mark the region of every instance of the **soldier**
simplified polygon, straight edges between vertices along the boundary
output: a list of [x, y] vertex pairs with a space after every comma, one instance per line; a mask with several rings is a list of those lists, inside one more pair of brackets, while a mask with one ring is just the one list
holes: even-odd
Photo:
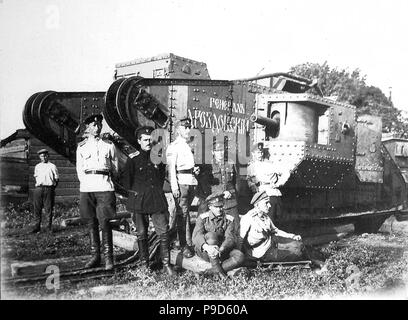
[[118, 161], [115, 148], [112, 142], [103, 140], [98, 136], [101, 134], [103, 115], [94, 115], [83, 120], [86, 127], [86, 139], [78, 144], [76, 155], [76, 166], [79, 182], [80, 180], [80, 211], [81, 217], [87, 221], [90, 234], [90, 238], [92, 259], [86, 265], [87, 269], [99, 266], [101, 261], [100, 254], [100, 246], [99, 227], [101, 228], [105, 262], [105, 269], [109, 270], [113, 269], [113, 249], [112, 230], [109, 220], [115, 217], [116, 211], [116, 198], [112, 179], [115, 178], [118, 172]]
[[55, 188], [57, 187], [59, 180], [59, 176], [57, 168], [54, 164], [48, 161], [49, 158], [48, 149], [42, 149], [37, 152], [41, 162], [36, 165], [34, 169], [35, 187], [33, 194], [34, 213], [36, 217], [36, 221], [35, 226], [31, 232], [36, 233], [41, 230], [41, 224], [42, 208], [45, 212], [47, 221], [47, 229], [52, 232], [52, 223], [53, 211], [55, 196]]
[[290, 171], [286, 169], [281, 165], [265, 160], [263, 145], [261, 142], [254, 145], [252, 154], [253, 158], [252, 163], [248, 166], [247, 177], [248, 185], [253, 193], [260, 191], [265, 191], [270, 198], [270, 208], [269, 215], [272, 220], [277, 220], [282, 214], [282, 203], [281, 198], [282, 194], [279, 188], [286, 183], [290, 175]]
[[227, 272], [240, 266], [244, 260], [244, 254], [237, 249], [237, 232], [234, 221], [235, 219], [232, 215], [226, 214], [223, 209], [224, 203], [224, 196], [223, 192], [216, 192], [207, 197], [206, 201], [210, 209], [198, 216], [193, 233], [193, 241], [197, 256], [211, 263], [212, 267], [205, 274], [217, 274], [223, 278], [227, 277]]
[[236, 224], [236, 230], [239, 231], [239, 219], [236, 186], [236, 170], [235, 165], [226, 162], [224, 156], [224, 144], [220, 142], [215, 142], [213, 145], [213, 160], [211, 165], [207, 164], [202, 166], [199, 173], [198, 178], [197, 196], [199, 199], [198, 214], [208, 211], [208, 207], [205, 198], [213, 193], [219, 192], [223, 194], [224, 198], [224, 205], [223, 209], [225, 213], [233, 216]]
[[[270, 198], [265, 191], [255, 193], [250, 203], [255, 207], [241, 218], [240, 225], [240, 236], [243, 241], [242, 248], [249, 262], [258, 261], [264, 262], [283, 261], [296, 261], [301, 260], [302, 256], [307, 255], [304, 247], [301, 241], [301, 236], [285, 232], [277, 228], [273, 223], [268, 214], [270, 206]], [[289, 239], [282, 249], [278, 249], [277, 240], [276, 236]]]
[[145, 126], [137, 129], [135, 133], [138, 142], [140, 146], [140, 151], [134, 157], [127, 160], [125, 168], [123, 172], [123, 185], [129, 192], [128, 204], [127, 205], [128, 210], [133, 212], [133, 219], [135, 223], [141, 261], [147, 268], [149, 267], [148, 234], [149, 216], [150, 216], [156, 232], [160, 239], [162, 262], [167, 274], [175, 277], [175, 273], [170, 264], [169, 229], [169, 217], [167, 201], [163, 189], [163, 185], [165, 177], [165, 165], [162, 163], [158, 164], [154, 164], [150, 157], [150, 152], [152, 147], [151, 134], [154, 128]]
[[184, 118], [175, 123], [175, 128], [177, 136], [175, 140], [167, 147], [167, 159], [170, 183], [171, 188], [176, 204], [176, 224], [178, 236], [183, 252], [184, 257], [189, 258], [193, 256], [190, 226], [190, 207], [195, 195], [195, 189], [197, 185], [197, 181], [195, 175], [198, 174], [199, 170], [194, 161], [194, 156], [190, 147], [187, 143], [191, 128], [191, 120], [188, 118]]

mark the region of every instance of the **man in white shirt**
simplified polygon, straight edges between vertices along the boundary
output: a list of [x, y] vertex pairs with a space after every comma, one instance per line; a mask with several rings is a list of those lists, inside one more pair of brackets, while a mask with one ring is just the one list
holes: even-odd
[[281, 200], [282, 194], [279, 188], [286, 183], [290, 176], [290, 171], [281, 164], [273, 163], [265, 158], [264, 151], [262, 143], [258, 143], [253, 147], [253, 151], [252, 153], [253, 159], [251, 163], [248, 167], [247, 176], [248, 185], [253, 193], [260, 191], [265, 191], [270, 198], [270, 206], [269, 215], [272, 220], [276, 221], [282, 214], [282, 202]]
[[105, 262], [105, 269], [109, 270], [113, 269], [113, 247], [112, 230], [109, 220], [115, 217], [116, 211], [116, 198], [112, 178], [116, 177], [118, 172], [118, 160], [115, 147], [112, 142], [100, 138], [103, 116], [99, 114], [90, 116], [84, 120], [86, 127], [86, 138], [78, 144], [76, 155], [76, 166], [78, 178], [80, 182], [80, 213], [82, 218], [87, 221], [90, 234], [91, 249], [92, 259], [86, 264], [86, 268], [91, 268], [99, 266], [101, 261], [100, 254], [100, 246], [99, 227], [101, 228]]
[[191, 121], [188, 117], [175, 122], [175, 128], [177, 136], [175, 140], [168, 146], [166, 153], [171, 190], [176, 202], [176, 224], [178, 236], [184, 257], [189, 258], [195, 254], [192, 248], [192, 235], [190, 225], [190, 207], [195, 195], [195, 189], [198, 183], [195, 175], [199, 172], [198, 166], [195, 166], [194, 156], [190, 147], [187, 142], [190, 136]]
[[[269, 197], [265, 191], [255, 193], [250, 203], [255, 207], [241, 218], [240, 225], [240, 236], [243, 240], [242, 249], [249, 261], [273, 262], [280, 261], [298, 261], [306, 254], [304, 246], [301, 240], [301, 236], [285, 232], [277, 228], [273, 223], [268, 214], [270, 206]], [[288, 239], [282, 248], [278, 248], [278, 242], [276, 237], [280, 237]]]
[[35, 233], [39, 232], [41, 228], [41, 217], [43, 207], [45, 212], [47, 221], [47, 229], [52, 232], [52, 219], [55, 196], [55, 189], [58, 184], [59, 178], [57, 167], [53, 163], [49, 162], [49, 154], [47, 149], [42, 149], [37, 152], [41, 161], [41, 162], [36, 165], [34, 169], [35, 187], [33, 194], [34, 213], [37, 219], [34, 228], [31, 232]]

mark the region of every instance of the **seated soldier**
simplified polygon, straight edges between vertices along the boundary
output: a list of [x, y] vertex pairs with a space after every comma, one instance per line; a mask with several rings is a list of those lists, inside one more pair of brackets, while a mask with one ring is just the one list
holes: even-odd
[[[265, 191], [255, 193], [250, 203], [255, 207], [241, 218], [240, 225], [240, 235], [243, 241], [242, 248], [249, 264], [257, 261], [264, 262], [281, 262], [285, 261], [290, 262], [302, 260], [302, 257], [307, 254], [304, 249], [304, 245], [301, 241], [301, 236], [285, 232], [277, 228], [273, 223], [268, 214], [270, 207], [270, 199], [268, 195]], [[278, 248], [277, 240], [276, 236], [288, 239], [282, 247]]]
[[240, 251], [236, 249], [237, 243], [236, 225], [233, 216], [224, 213], [223, 209], [224, 201], [224, 196], [222, 192], [216, 192], [206, 198], [209, 210], [198, 216], [193, 233], [193, 242], [197, 256], [211, 263], [212, 267], [205, 272], [205, 274], [217, 274], [222, 278], [227, 278], [227, 272], [236, 268], [240, 267], [244, 260], [244, 254]]

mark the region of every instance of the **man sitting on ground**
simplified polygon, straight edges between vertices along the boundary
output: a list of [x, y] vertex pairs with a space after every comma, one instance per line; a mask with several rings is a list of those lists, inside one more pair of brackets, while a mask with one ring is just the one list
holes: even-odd
[[224, 200], [224, 194], [221, 192], [216, 192], [206, 198], [209, 210], [198, 216], [193, 233], [193, 242], [197, 256], [210, 263], [213, 266], [204, 273], [209, 274], [217, 274], [222, 278], [227, 278], [227, 272], [236, 268], [240, 267], [244, 260], [244, 254], [237, 249], [237, 238], [236, 223], [235, 225], [233, 215], [225, 214], [223, 210]]
[[[285, 261], [290, 262], [303, 260], [301, 259], [306, 254], [304, 246], [301, 240], [301, 236], [285, 232], [277, 228], [273, 223], [268, 214], [270, 207], [270, 199], [266, 191], [255, 193], [250, 203], [255, 206], [245, 215], [241, 218], [240, 225], [240, 235], [243, 241], [242, 248], [249, 263], [258, 261], [263, 262], [281, 262]], [[278, 244], [277, 237], [286, 238], [285, 244], [278, 248]]]

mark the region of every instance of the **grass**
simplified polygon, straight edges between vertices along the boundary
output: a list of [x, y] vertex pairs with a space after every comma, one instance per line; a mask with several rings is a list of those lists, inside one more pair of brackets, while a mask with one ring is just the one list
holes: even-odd
[[[243, 272], [226, 281], [220, 281], [213, 278], [196, 277], [191, 271], [180, 270], [177, 279], [169, 279], [159, 271], [148, 273], [145, 269], [129, 267], [121, 272], [117, 271], [112, 277], [71, 284], [63, 284], [57, 294], [49, 291], [43, 285], [27, 290], [13, 288], [11, 296], [29, 299], [165, 299], [175, 300], [184, 299], [213, 300], [236, 299], [244, 300], [273, 299], [304, 299], [346, 297], [381, 294], [389, 295], [396, 290], [406, 290], [407, 274], [408, 241], [405, 233], [395, 233], [391, 234], [375, 234], [355, 235], [349, 238], [323, 246], [313, 248], [325, 259], [325, 265], [321, 270], [293, 269], [279, 269], [257, 268]], [[48, 250], [52, 250], [49, 254], [74, 255], [86, 254], [88, 249], [88, 240], [82, 229], [69, 229], [51, 236], [39, 235], [36, 241], [20, 242], [10, 255], [17, 258], [34, 257], [33, 252], [37, 252], [36, 258], [48, 258]], [[24, 226], [26, 222], [21, 214], [11, 213], [9, 217], [15, 217], [14, 225], [10, 221], [9, 226]], [[78, 214], [73, 207], [69, 214]], [[61, 212], [59, 216], [67, 216], [67, 213]]]

